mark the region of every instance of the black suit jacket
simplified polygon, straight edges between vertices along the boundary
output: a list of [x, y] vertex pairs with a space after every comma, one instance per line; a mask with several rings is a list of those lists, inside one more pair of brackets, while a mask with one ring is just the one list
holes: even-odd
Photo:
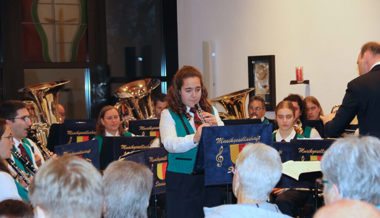
[[360, 135], [371, 135], [380, 138], [380, 65], [376, 65], [371, 71], [361, 76], [360, 76], [348, 83], [345, 96], [341, 105], [334, 119], [325, 125], [325, 134], [329, 137], [339, 137], [344, 130], [349, 124], [356, 114], [358, 118]]

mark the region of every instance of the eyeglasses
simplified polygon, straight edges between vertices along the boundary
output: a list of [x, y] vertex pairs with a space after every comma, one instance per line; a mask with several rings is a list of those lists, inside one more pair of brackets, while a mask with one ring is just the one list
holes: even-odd
[[26, 122], [30, 121], [30, 120], [29, 116], [24, 116], [22, 117], [15, 117], [12, 119], [20, 119], [25, 121]]
[[328, 180], [326, 180], [319, 178], [320, 179], [316, 179], [316, 182], [320, 188], [323, 188], [324, 185], [328, 183]]
[[6, 138], [11, 141], [13, 141], [13, 136], [11, 135], [7, 136], [1, 138]]

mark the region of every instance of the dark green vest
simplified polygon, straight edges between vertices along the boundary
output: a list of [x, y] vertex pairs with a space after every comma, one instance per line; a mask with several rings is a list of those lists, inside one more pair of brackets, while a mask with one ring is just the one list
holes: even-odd
[[[169, 153], [168, 156], [168, 162], [167, 171], [168, 171], [187, 174], [191, 174], [194, 168], [198, 147], [196, 147], [184, 153]], [[182, 123], [180, 116], [181, 116], [190, 134], [194, 134], [195, 133], [192, 126], [191, 125], [187, 119], [183, 114], [179, 115], [173, 112], [169, 109], [169, 111], [171, 115], [175, 122], [176, 130], [178, 138], [179, 137], [185, 137], [187, 134], [186, 130]]]

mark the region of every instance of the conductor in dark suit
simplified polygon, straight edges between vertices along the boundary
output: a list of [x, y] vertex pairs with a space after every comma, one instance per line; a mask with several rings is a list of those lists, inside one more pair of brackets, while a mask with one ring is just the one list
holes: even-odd
[[380, 130], [379, 126], [380, 122], [380, 42], [368, 42], [362, 46], [362, 48], [357, 60], [357, 63], [360, 76], [348, 83], [345, 95], [342, 103], [334, 118], [333, 115], [321, 116], [321, 118], [325, 124], [325, 135], [329, 137], [339, 137], [355, 116], [356, 114], [359, 122], [359, 131], [360, 135], [370, 135], [380, 138]]

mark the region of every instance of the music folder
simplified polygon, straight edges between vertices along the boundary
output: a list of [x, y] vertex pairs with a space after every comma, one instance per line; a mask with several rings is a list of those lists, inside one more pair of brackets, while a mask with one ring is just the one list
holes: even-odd
[[129, 131], [136, 135], [149, 136], [159, 136], [159, 124], [160, 120], [158, 119], [149, 119], [145, 120], [133, 120], [129, 121]]
[[99, 144], [97, 140], [90, 140], [90, 141], [75, 143], [67, 144], [63, 145], [55, 146], [54, 151], [57, 155], [61, 156], [64, 154], [71, 154], [78, 157], [82, 158], [90, 162], [98, 169], [100, 169], [99, 154], [98, 147], [99, 149]]
[[[290, 142], [273, 142], [272, 147], [279, 151], [282, 162], [284, 163], [291, 160], [294, 161], [303, 161], [307, 162], [314, 161], [320, 161], [324, 153], [334, 141], [329, 139], [319, 140], [306, 139], [304, 140], [294, 140]], [[313, 172], [304, 172], [299, 175], [298, 181], [290, 176], [289, 176], [284, 173], [276, 187], [287, 188], [301, 188], [310, 186], [310, 181], [320, 174], [320, 171]], [[312, 179], [307, 179], [308, 176]]]
[[111, 161], [120, 159], [119, 158], [132, 153], [150, 148], [150, 144], [155, 137], [141, 136], [129, 137], [121, 136], [119, 137], [103, 137], [103, 143], [102, 148], [100, 154], [100, 168], [105, 169]]
[[235, 163], [238, 155], [247, 143], [252, 143], [261, 142], [265, 144], [271, 145], [272, 141], [272, 124], [251, 124], [249, 125], [236, 125], [228, 126], [206, 127], [202, 129], [201, 141], [199, 145], [197, 159], [195, 168], [197, 172], [204, 170], [205, 176], [205, 185], [211, 185], [232, 184], [232, 174], [231, 170]]
[[96, 120], [65, 120], [65, 122], [61, 124], [53, 124], [50, 128], [49, 135], [47, 141], [47, 148], [50, 150], [54, 150], [54, 146], [73, 143], [81, 142], [90, 140], [94, 137], [96, 129]]
[[153, 175], [153, 185], [152, 194], [158, 194], [165, 193], [166, 189], [165, 188], [166, 184], [165, 180], [168, 157], [167, 159], [168, 152], [162, 147], [158, 148], [151, 148], [134, 153], [130, 155], [125, 156], [123, 160], [133, 161], [142, 164], [146, 165], [152, 171]]

